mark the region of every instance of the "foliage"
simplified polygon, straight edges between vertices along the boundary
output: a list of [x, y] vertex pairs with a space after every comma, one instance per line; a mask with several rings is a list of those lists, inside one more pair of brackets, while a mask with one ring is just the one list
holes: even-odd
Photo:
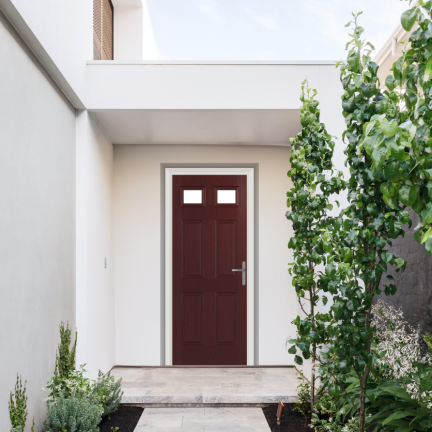
[[420, 390], [413, 382], [420, 372], [423, 366], [432, 366], [432, 353], [424, 349], [420, 329], [412, 327], [404, 320], [402, 311], [395, 308], [379, 300], [377, 304], [373, 306], [372, 310], [373, 316], [372, 324], [376, 333], [376, 338], [378, 342], [377, 351], [383, 353], [377, 361], [381, 375], [392, 379], [407, 380], [407, 391], [417, 397]]
[[383, 185], [383, 192], [391, 206], [397, 210], [401, 202], [403, 206], [411, 207], [419, 216], [420, 222], [416, 229], [418, 240], [425, 244], [427, 251], [432, 255], [432, 139], [431, 131], [432, 107], [432, 26], [431, 16], [432, 2], [419, 0], [414, 7], [404, 12], [401, 18], [401, 23], [405, 30], [410, 31], [417, 23], [418, 27], [411, 35], [402, 56], [393, 65], [392, 74], [386, 78], [387, 93], [394, 103], [404, 108], [402, 117], [395, 116], [389, 124], [397, 132], [394, 137], [394, 143], [389, 152], [383, 154], [383, 160], [386, 164], [386, 176], [387, 183]]
[[306, 415], [306, 414], [310, 413], [311, 409], [310, 402], [310, 385], [303, 377], [299, 377], [299, 383], [297, 387], [297, 392], [298, 400], [293, 408], [302, 415]]
[[295, 355], [299, 349], [300, 355], [295, 356], [296, 363], [302, 365], [303, 359], [311, 359], [312, 367], [310, 397], [311, 410], [313, 410], [315, 391], [315, 361], [318, 349], [326, 342], [325, 323], [328, 319], [327, 315], [319, 313], [317, 308], [321, 299], [325, 305], [328, 298], [320, 296], [319, 277], [316, 267], [326, 262], [324, 255], [329, 246], [322, 234], [330, 224], [334, 223], [334, 218], [328, 217], [327, 212], [333, 208], [330, 202], [330, 195], [341, 191], [345, 186], [341, 173], [333, 170], [332, 159], [335, 144], [320, 120], [319, 102], [315, 98], [317, 92], [308, 88], [306, 80], [302, 84], [301, 106], [300, 110], [302, 130], [291, 142], [291, 169], [287, 172], [294, 185], [287, 193], [287, 204], [291, 211], [287, 211], [286, 216], [293, 224], [294, 235], [289, 242], [289, 248], [293, 250], [294, 261], [289, 269], [301, 308], [305, 316], [303, 320], [299, 315], [293, 322], [297, 327], [297, 338], [289, 341], [292, 345], [288, 351]]
[[51, 389], [50, 397], [54, 400], [58, 395], [62, 393], [66, 398], [72, 395], [76, 397], [85, 397], [91, 393], [92, 389], [92, 384], [89, 378], [84, 377], [88, 370], [84, 369], [85, 365], [81, 365], [79, 369], [70, 371], [68, 377], [61, 380], [54, 375], [48, 383], [47, 388]]
[[115, 411], [118, 407], [121, 401], [123, 393], [121, 390], [121, 379], [116, 381], [113, 376], [111, 376], [109, 372], [106, 376], [99, 370], [98, 379], [93, 384], [91, 391], [94, 398], [98, 400], [103, 410], [102, 416], [106, 416]]
[[343, 427], [343, 422], [341, 418], [341, 414], [338, 410], [334, 403], [333, 398], [326, 392], [322, 392], [322, 393], [318, 401], [315, 405], [315, 411], [312, 415], [310, 427], [314, 429], [315, 432], [341, 432]]
[[[392, 208], [383, 195], [382, 188], [386, 181], [384, 175], [384, 158], [393, 146], [396, 134], [403, 135], [407, 143], [412, 139], [410, 133], [394, 124], [394, 117], [400, 123], [403, 116], [388, 95], [380, 91], [377, 73], [378, 65], [372, 61], [370, 56], [373, 46], [362, 39], [363, 29], [357, 24], [359, 14], [353, 14], [354, 20], [346, 25], [352, 27], [352, 39], [347, 43], [348, 54], [346, 63], [339, 64], [344, 92], [342, 99], [343, 113], [347, 127], [342, 137], [349, 142], [345, 151], [350, 172], [348, 188], [348, 207], [341, 212], [343, 223], [339, 229], [329, 229], [328, 238], [332, 246], [321, 282], [324, 291], [328, 290], [333, 296], [334, 303], [331, 308], [333, 318], [328, 329], [331, 339], [327, 358], [335, 358], [338, 362], [327, 362], [319, 368], [322, 375], [348, 374], [351, 370], [358, 379], [360, 387], [358, 415], [360, 432], [365, 431], [366, 402], [369, 374], [376, 361], [376, 354], [373, 348], [373, 333], [371, 325], [371, 310], [374, 296], [381, 293], [380, 286], [382, 275], [388, 271], [388, 266], [395, 266], [397, 271], [404, 270], [406, 262], [384, 249], [403, 233], [402, 224], [410, 222], [409, 213], [402, 208]], [[343, 390], [336, 379], [328, 384], [328, 390], [332, 396], [336, 396]], [[396, 286], [391, 283], [384, 286], [386, 295], [395, 294]], [[394, 277], [388, 276], [390, 283]]]
[[98, 425], [101, 422], [103, 409], [90, 398], [81, 398], [73, 396], [66, 397], [62, 392], [56, 397], [55, 401], [47, 400], [47, 418], [44, 422], [45, 432], [99, 432]]
[[[61, 340], [56, 357], [56, 364], [53, 377], [46, 387], [51, 389], [50, 397], [54, 399], [63, 391], [65, 391], [67, 395], [70, 387], [70, 383], [78, 382], [82, 377], [83, 368], [81, 365], [81, 376], [79, 371], [75, 371], [75, 360], [77, 340], [77, 332], [76, 332], [74, 344], [70, 347], [72, 339], [72, 331], [69, 327], [68, 323], [65, 329], [65, 325], [62, 321], [60, 325], [60, 338]], [[84, 385], [84, 384], [81, 380], [81, 384]]]
[[[373, 309], [374, 314], [372, 324], [376, 329], [374, 336], [377, 341], [374, 354], [377, 359], [371, 371], [371, 375], [367, 382], [365, 396], [366, 414], [366, 427], [371, 431], [407, 431], [428, 432], [432, 431], [432, 405], [429, 392], [432, 384], [432, 369], [429, 364], [430, 353], [422, 352], [421, 339], [418, 331], [408, 326], [400, 312], [380, 301]], [[317, 431], [333, 430], [339, 432], [342, 423], [344, 428], [353, 423], [360, 409], [360, 397], [362, 390], [359, 375], [353, 370], [347, 374], [343, 374], [338, 367], [337, 358], [328, 354], [324, 354], [327, 367], [339, 371], [336, 376], [323, 375], [323, 381], [325, 388], [331, 388], [331, 383], [336, 381], [340, 390], [337, 395], [332, 394], [328, 420], [316, 416], [312, 419]], [[321, 412], [317, 403], [317, 413]]]
[[[12, 428], [11, 431], [14, 432], [20, 432], [24, 431], [27, 419], [28, 413], [27, 406], [27, 402], [28, 398], [26, 394], [26, 386], [27, 382], [26, 380], [23, 387], [22, 379], [17, 375], [17, 380], [15, 386], [15, 393], [10, 392], [9, 409], [9, 414]], [[34, 428], [34, 417], [33, 421], [32, 432]]]
[[432, 349], [432, 336], [429, 334], [425, 334], [424, 336], [423, 334], [423, 339], [428, 346], [431, 351]]

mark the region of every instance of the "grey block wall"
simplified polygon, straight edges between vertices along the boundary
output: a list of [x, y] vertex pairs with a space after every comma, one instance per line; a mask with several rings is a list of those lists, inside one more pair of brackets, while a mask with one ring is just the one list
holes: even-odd
[[8, 407], [9, 392], [14, 389], [17, 372], [27, 381], [28, 413], [26, 432], [30, 431], [32, 416], [36, 419], [36, 432], [41, 432], [46, 410], [44, 399], [48, 392], [43, 389], [53, 373], [57, 346], [59, 342], [59, 323], [68, 321], [75, 328], [75, 162], [76, 118], [74, 109], [0, 12], [0, 360], [0, 432], [10, 431]]
[[414, 236], [414, 229], [418, 223], [418, 217], [412, 210], [410, 213], [413, 224], [411, 228], [404, 226], [405, 234], [405, 238], [399, 238], [393, 242], [393, 246], [389, 250], [397, 256], [407, 260], [407, 266], [404, 273], [389, 272], [395, 277], [395, 284], [398, 288], [397, 293], [393, 296], [386, 296], [384, 293], [377, 297], [382, 299], [390, 304], [403, 310], [405, 319], [411, 324], [417, 326], [419, 323], [424, 332], [432, 333], [432, 258], [425, 249], [424, 246], [416, 242]]

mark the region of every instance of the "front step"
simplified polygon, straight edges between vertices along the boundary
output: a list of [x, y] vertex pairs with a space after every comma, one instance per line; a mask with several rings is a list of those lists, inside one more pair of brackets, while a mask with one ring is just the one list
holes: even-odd
[[262, 407], [270, 403], [294, 403], [298, 401], [297, 388], [299, 375], [295, 367], [197, 367], [184, 368], [168, 367], [117, 367], [112, 370], [112, 375], [117, 379], [122, 377], [123, 404], [132, 404], [144, 407], [249, 407]]

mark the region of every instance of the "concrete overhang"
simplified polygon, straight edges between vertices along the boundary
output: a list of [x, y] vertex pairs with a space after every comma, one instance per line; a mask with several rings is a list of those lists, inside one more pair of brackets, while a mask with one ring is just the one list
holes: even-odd
[[113, 144], [211, 144], [288, 145], [290, 138], [300, 131], [299, 113], [301, 84], [307, 76], [311, 87], [323, 93], [339, 84], [339, 75], [333, 62], [183, 62], [162, 61], [126, 63], [122, 62], [89, 61], [87, 67], [87, 107], [98, 121]]

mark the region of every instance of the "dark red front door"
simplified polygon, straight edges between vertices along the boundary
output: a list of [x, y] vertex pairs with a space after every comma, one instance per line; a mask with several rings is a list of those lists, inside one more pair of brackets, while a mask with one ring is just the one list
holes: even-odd
[[243, 271], [233, 272], [233, 269], [241, 269], [244, 261], [246, 265], [246, 208], [246, 176], [238, 175], [174, 175], [173, 180], [173, 365], [246, 365], [246, 288], [247, 280], [243, 281]]

